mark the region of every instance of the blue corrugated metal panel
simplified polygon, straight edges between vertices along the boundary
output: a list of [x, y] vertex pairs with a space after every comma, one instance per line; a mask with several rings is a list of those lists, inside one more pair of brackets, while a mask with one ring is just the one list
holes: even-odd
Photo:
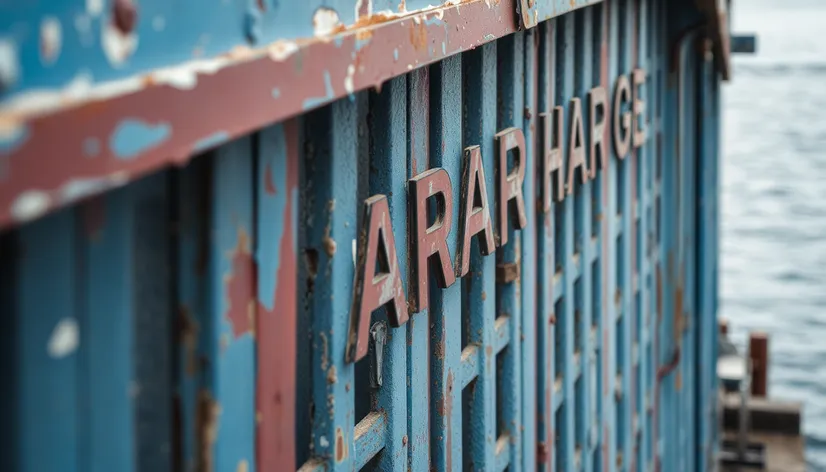
[[[499, 422], [498, 439], [508, 445], [507, 454], [509, 467], [517, 467], [521, 462], [522, 447], [521, 438], [521, 354], [521, 331], [522, 309], [520, 296], [522, 281], [518, 274], [515, 280], [497, 284], [496, 295], [497, 303], [497, 319], [508, 324], [510, 335], [509, 342], [497, 359], [497, 364], [500, 371], [497, 389]], [[524, 34], [517, 33], [500, 41], [498, 45], [498, 109], [497, 126], [500, 131], [513, 127], [521, 128], [525, 105], [524, 96]], [[501, 212], [495, 219], [501, 232], [500, 241], [507, 235], [508, 244], [497, 250], [496, 261], [499, 268], [515, 263], [517, 274], [521, 271], [522, 257], [522, 235], [515, 230], [515, 208], [511, 205], [508, 212], [508, 221], [501, 221]], [[503, 164], [499, 161], [505, 157], [498, 151], [496, 176], [503, 171]], [[506, 138], [497, 136], [497, 142]], [[526, 155], [517, 159], [527, 159]]]
[[[496, 406], [496, 377], [497, 365], [494, 345], [496, 309], [495, 301], [496, 285], [495, 275], [496, 263], [494, 258], [483, 256], [479, 250], [480, 244], [477, 238], [471, 248], [470, 274], [462, 282], [463, 306], [467, 306], [468, 345], [475, 347], [478, 353], [479, 374], [473, 384], [467, 387], [467, 408], [463, 409], [464, 448], [465, 464], [474, 470], [490, 470], [496, 462], [497, 423]], [[494, 189], [495, 164], [494, 141], [487, 138], [496, 132], [497, 77], [496, 73], [497, 51], [496, 44], [489, 44], [468, 53], [463, 58], [465, 87], [463, 91], [467, 109], [464, 119], [464, 145], [479, 145], [487, 189]]]
[[[407, 204], [405, 192], [394, 192], [394, 189], [403, 187], [408, 176], [407, 153], [407, 77], [401, 76], [384, 85], [380, 94], [375, 95], [372, 107], [372, 147], [371, 151], [373, 163], [370, 176], [370, 194], [389, 194], [390, 218], [397, 224], [393, 227], [400, 234], [407, 233], [404, 223]], [[402, 327], [389, 328], [387, 344], [384, 348], [384, 371], [382, 387], [374, 394], [376, 408], [386, 414], [385, 446], [377, 466], [385, 470], [401, 470], [406, 467], [408, 453], [407, 428], [407, 384], [406, 327]], [[401, 243], [396, 246], [399, 269], [403, 282], [408, 280], [407, 253], [405, 244]], [[374, 321], [389, 323], [386, 316]]]
[[[462, 466], [462, 407], [462, 383], [459, 378], [461, 355], [462, 300], [460, 283], [442, 289], [431, 278], [430, 288], [431, 344], [431, 373], [432, 389], [430, 410], [431, 422], [431, 465], [438, 470], [459, 470]], [[448, 171], [453, 191], [450, 225], [454, 229], [447, 238], [447, 246], [450, 254], [455, 256], [457, 240], [455, 236], [459, 223], [457, 198], [461, 173], [462, 149], [462, 71], [461, 56], [446, 60], [431, 68], [430, 108], [431, 114], [430, 141], [430, 168], [442, 167]]]
[[[512, 34], [507, 28], [477, 39], [474, 21], [448, 25], [447, 16], [483, 7], [477, 2], [384, 21], [410, 29], [410, 47], [436, 51], [428, 61], [415, 59], [388, 74], [359, 66], [375, 59], [356, 55], [344, 75], [374, 74], [382, 86], [364, 90], [346, 82], [310, 104], [319, 109], [238, 137], [218, 133], [196, 150], [223, 144], [190, 162], [0, 235], [2, 327], [13, 339], [3, 346], [2, 372], [14, 380], [1, 393], [15, 419], [0, 430], [15, 445], [0, 461], [8, 470], [304, 470], [706, 471], [716, 451], [716, 354], [719, 78], [692, 24], [699, 17], [690, 4], [645, 0], [562, 3], [577, 10], [531, 27], [513, 1], [502, 0], [479, 10], [513, 15], [491, 25], [521, 18], [529, 28]], [[372, 303], [366, 327], [386, 330], [386, 337], [359, 338], [361, 298]], [[465, 247], [466, 214], [485, 214], [490, 233], [474, 233]], [[462, 52], [449, 56], [429, 27], [463, 39]], [[333, 4], [343, 25], [359, 17], [354, 1]], [[334, 74], [307, 56], [306, 73], [326, 84]], [[303, 15], [316, 7], [266, 4], [265, 20], [278, 10]], [[358, 26], [362, 42], [388, 25]], [[638, 97], [645, 101], [641, 124], [632, 119]], [[427, 284], [428, 306], [420, 306], [419, 281]], [[628, 80], [628, 95], [614, 103], [621, 80]], [[603, 122], [602, 150], [593, 144]], [[535, 2], [540, 14], [555, 2]], [[375, 237], [378, 257], [367, 257]], [[398, 6], [374, 1], [372, 9]], [[246, 11], [233, 4], [231, 17]], [[638, 124], [645, 137], [632, 138]], [[60, 415], [47, 423], [44, 413]]]
[[[409, 322], [407, 335], [408, 375], [408, 433], [410, 442], [409, 451], [409, 465], [412, 470], [429, 467], [431, 455], [430, 424], [430, 387], [431, 382], [430, 359], [430, 310], [426, 309], [412, 315]], [[409, 74], [408, 103], [408, 180], [429, 168], [430, 118], [430, 76], [428, 68], [423, 68]]]

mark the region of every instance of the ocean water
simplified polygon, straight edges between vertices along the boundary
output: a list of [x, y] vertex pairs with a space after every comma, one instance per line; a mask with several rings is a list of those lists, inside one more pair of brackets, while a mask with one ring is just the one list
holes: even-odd
[[722, 188], [721, 315], [729, 319], [735, 341], [742, 346], [749, 330], [762, 330], [770, 333], [769, 395], [805, 402], [803, 423], [810, 471], [826, 471], [826, 0], [736, 0], [733, 13], [733, 31], [757, 33], [759, 50], [756, 56], [735, 55], [733, 81], [724, 87]]

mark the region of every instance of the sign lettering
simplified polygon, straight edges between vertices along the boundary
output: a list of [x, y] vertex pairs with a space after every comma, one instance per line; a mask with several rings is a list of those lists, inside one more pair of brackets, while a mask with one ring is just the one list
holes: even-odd
[[[350, 326], [346, 356], [347, 362], [355, 362], [367, 355], [370, 317], [374, 310], [385, 307], [391, 325], [397, 327], [406, 323], [410, 315], [427, 309], [429, 305], [429, 283], [431, 269], [440, 288], [446, 288], [469, 273], [471, 242], [476, 237], [481, 254], [487, 256], [508, 243], [509, 224], [517, 231], [528, 226], [523, 189], [525, 178], [534, 178], [534, 170], [525, 165], [526, 142], [522, 129], [510, 127], [492, 137], [496, 144], [494, 175], [495, 191], [495, 222], [490, 207], [480, 145], [471, 145], [464, 150], [459, 199], [459, 220], [456, 235], [452, 235], [453, 193], [450, 177], [444, 168], [430, 169], [410, 179], [407, 184], [410, 256], [410, 272], [407, 303], [397, 259], [395, 242], [387, 200], [384, 195], [375, 195], [365, 201], [363, 222], [367, 226], [361, 230], [357, 251], [356, 276], [350, 315]], [[598, 168], [607, 169], [609, 161], [606, 139], [610, 135], [615, 153], [619, 159], [625, 159], [632, 149], [640, 148], [646, 140], [643, 118], [646, 106], [641, 91], [646, 79], [645, 70], [635, 69], [631, 74], [620, 76], [615, 83], [609, 111], [607, 90], [599, 85], [587, 93], [588, 133], [584, 134], [581, 98], [572, 98], [569, 103], [568, 140], [563, 159], [564, 111], [560, 105], [540, 114], [541, 131], [538, 137], [541, 151], [536, 170], [539, 175], [538, 195], [526, 197], [539, 199], [540, 211], [549, 213], [553, 202], [560, 202], [573, 193], [577, 170], [583, 184], [596, 177]], [[455, 260], [451, 259], [447, 237], [458, 237]]]

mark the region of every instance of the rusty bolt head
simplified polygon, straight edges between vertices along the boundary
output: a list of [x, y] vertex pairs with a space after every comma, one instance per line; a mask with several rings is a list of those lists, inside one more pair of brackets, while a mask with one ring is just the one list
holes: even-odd
[[115, 26], [122, 34], [126, 35], [131, 33], [134, 31], [137, 21], [137, 10], [132, 0], [115, 0], [113, 10], [113, 22]]

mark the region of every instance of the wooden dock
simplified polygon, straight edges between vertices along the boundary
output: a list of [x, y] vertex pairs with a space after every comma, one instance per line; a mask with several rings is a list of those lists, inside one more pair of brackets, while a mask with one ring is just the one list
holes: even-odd
[[[804, 439], [801, 433], [801, 404], [751, 396], [746, 403], [749, 414], [748, 445], [763, 448], [764, 468], [721, 463], [719, 471], [724, 472], [740, 472], [761, 470], [769, 472], [807, 472], [804, 449]], [[739, 396], [735, 394], [727, 394], [721, 398], [723, 409], [723, 440], [736, 444], [739, 421]]]

